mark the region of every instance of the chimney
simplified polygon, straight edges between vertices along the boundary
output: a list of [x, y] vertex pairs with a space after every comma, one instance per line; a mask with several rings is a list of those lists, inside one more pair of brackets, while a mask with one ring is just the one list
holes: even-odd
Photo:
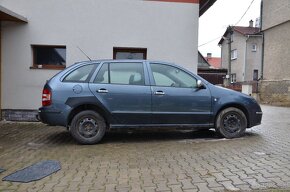
[[207, 61], [212, 58], [212, 53], [207, 53]]
[[258, 17], [257, 19], [256, 17], [255, 26], [256, 28], [260, 28], [260, 20], [261, 22], [260, 17]]
[[249, 27], [253, 27], [253, 20], [250, 20], [249, 23]]

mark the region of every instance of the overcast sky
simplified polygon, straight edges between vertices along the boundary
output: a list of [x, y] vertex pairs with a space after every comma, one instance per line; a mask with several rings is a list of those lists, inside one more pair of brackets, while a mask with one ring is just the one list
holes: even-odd
[[[207, 53], [212, 53], [216, 57], [220, 57], [220, 47], [217, 45], [220, 39], [226, 30], [227, 26], [234, 25], [238, 22], [249, 6], [253, 0], [217, 0], [215, 4], [205, 13], [200, 17], [199, 24], [199, 45], [206, 43], [216, 38], [216, 40], [203, 46], [199, 46], [199, 50], [205, 57]], [[243, 18], [236, 26], [248, 26], [251, 19], [253, 20], [255, 25], [256, 18], [260, 17], [260, 6], [261, 0], [254, 0], [250, 8], [246, 14]]]

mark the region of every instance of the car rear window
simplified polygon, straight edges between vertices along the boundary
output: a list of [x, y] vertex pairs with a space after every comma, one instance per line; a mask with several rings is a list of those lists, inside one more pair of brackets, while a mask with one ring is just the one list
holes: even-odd
[[83, 66], [82, 66], [76, 69], [71, 72], [64, 78], [63, 82], [87, 82], [93, 69], [96, 65], [92, 64], [87, 65]]

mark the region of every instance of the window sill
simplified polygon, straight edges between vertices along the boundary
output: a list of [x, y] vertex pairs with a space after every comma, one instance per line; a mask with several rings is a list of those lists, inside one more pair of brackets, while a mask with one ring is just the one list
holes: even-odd
[[66, 68], [66, 66], [56, 66], [58, 65], [52, 66], [47, 66], [43, 65], [39, 66], [40, 65], [34, 65], [36, 66], [31, 66], [30, 69], [42, 69], [57, 70], [61, 70]]

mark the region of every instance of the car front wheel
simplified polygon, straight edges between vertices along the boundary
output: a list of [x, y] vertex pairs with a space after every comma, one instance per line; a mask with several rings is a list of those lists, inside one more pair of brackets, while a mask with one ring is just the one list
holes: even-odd
[[106, 124], [104, 118], [96, 112], [91, 110], [87, 110], [79, 113], [75, 115], [71, 123], [70, 132], [74, 139], [76, 139], [79, 143], [84, 144], [95, 144], [99, 142], [103, 137], [105, 133], [106, 129]]
[[240, 137], [244, 135], [247, 125], [247, 119], [244, 113], [239, 109], [232, 107], [228, 108], [227, 108], [221, 111], [218, 116], [216, 122], [216, 132], [218, 133], [224, 137], [229, 139], [234, 138]]

